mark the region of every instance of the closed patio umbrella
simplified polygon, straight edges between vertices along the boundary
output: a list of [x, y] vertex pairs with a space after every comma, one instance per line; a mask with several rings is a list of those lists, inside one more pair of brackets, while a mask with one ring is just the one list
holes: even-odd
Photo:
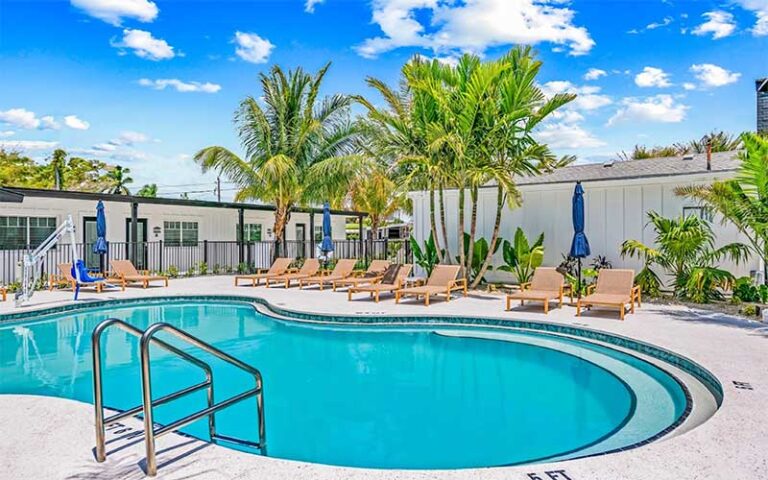
[[106, 219], [104, 205], [102, 201], [100, 200], [97, 205], [96, 209], [97, 213], [96, 218], [96, 233], [97, 237], [93, 247], [93, 253], [100, 255], [100, 270], [104, 272], [104, 263], [103, 255], [107, 253], [108, 249], [106, 238]]
[[585, 224], [584, 201], [584, 190], [579, 180], [576, 185], [572, 200], [572, 219], [574, 231], [570, 252], [570, 257], [578, 259], [578, 295], [581, 299], [581, 285], [582, 281], [581, 274], [581, 267], [582, 259], [590, 255], [590, 248], [588, 240], [584, 232]]
[[323, 207], [323, 217], [322, 222], [323, 238], [320, 247], [323, 256], [327, 262], [330, 253], [334, 251], [334, 245], [332, 239], [332, 234], [331, 219], [330, 206], [328, 202], [326, 202]]

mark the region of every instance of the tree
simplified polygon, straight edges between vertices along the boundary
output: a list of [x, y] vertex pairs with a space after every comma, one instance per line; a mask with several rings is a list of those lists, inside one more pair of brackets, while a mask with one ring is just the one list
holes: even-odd
[[650, 211], [647, 216], [656, 233], [655, 246], [648, 246], [637, 240], [627, 240], [622, 245], [621, 256], [644, 258], [645, 267], [637, 276], [648, 291], [658, 290], [659, 284], [653, 284], [653, 279], [659, 279], [658, 274], [650, 269], [654, 266], [660, 267], [672, 277], [675, 293], [680, 297], [703, 303], [721, 296], [718, 288], [733, 281], [735, 277], [729, 272], [718, 267], [717, 263], [725, 257], [737, 263], [748, 258], [749, 248], [741, 243], [732, 243], [716, 248], [714, 235], [708, 222], [694, 215], [684, 216], [673, 219], [663, 217], [656, 212]]
[[274, 235], [278, 245], [283, 241], [285, 228], [293, 208], [298, 205], [335, 199], [323, 199], [322, 193], [308, 187], [314, 175], [324, 168], [324, 162], [332, 161], [337, 165], [345, 160], [354, 161], [356, 157], [352, 148], [356, 130], [348, 117], [351, 98], [339, 94], [319, 99], [320, 88], [330, 63], [313, 75], [304, 72], [301, 68], [286, 73], [278, 66], [274, 66], [268, 74], [261, 74], [262, 101], [250, 96], [243, 100], [235, 116], [235, 122], [244, 152], [243, 158], [221, 146], [206, 147], [195, 154], [195, 160], [205, 172], [213, 169], [239, 187], [234, 198], [238, 201], [259, 200], [275, 204]]
[[0, 149], [0, 184], [4, 185], [22, 187], [97, 192], [103, 191], [107, 185], [106, 173], [110, 167], [106, 163], [96, 160], [89, 160], [78, 157], [68, 157], [67, 153], [61, 149], [55, 150], [49, 162], [44, 164], [39, 164], [17, 152], [8, 152]]
[[742, 143], [740, 138], [723, 131], [714, 131], [699, 139], [694, 139], [687, 142], [677, 143], [667, 146], [661, 146], [649, 147], [636, 144], [631, 154], [623, 151], [618, 154], [619, 159], [624, 161], [679, 156], [687, 154], [702, 154], [707, 152], [708, 144], [713, 153], [720, 152], [725, 152], [738, 150], [742, 148]]
[[106, 177], [108, 184], [104, 190], [104, 193], [109, 193], [119, 195], [130, 195], [130, 191], [126, 185], [133, 183], [133, 179], [129, 176], [130, 172], [130, 169], [117, 165], [107, 172]]
[[768, 138], [754, 133], [744, 133], [741, 137], [745, 150], [740, 154], [741, 164], [735, 178], [723, 181], [716, 181], [710, 185], [681, 186], [676, 189], [676, 194], [696, 200], [721, 215], [722, 219], [733, 224], [745, 235], [752, 249], [765, 263], [764, 280], [768, 285]]
[[157, 184], [151, 183], [153, 184], [147, 184], [141, 187], [137, 193], [137, 196], [144, 197], [153, 198], [157, 197], [158, 189]]
[[50, 165], [54, 179], [54, 190], [62, 190], [64, 181], [64, 172], [66, 165], [67, 152], [62, 149], [55, 149], [51, 158]]

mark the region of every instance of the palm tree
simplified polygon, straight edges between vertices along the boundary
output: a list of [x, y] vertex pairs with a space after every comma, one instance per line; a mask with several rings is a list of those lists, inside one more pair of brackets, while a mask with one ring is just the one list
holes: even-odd
[[120, 195], [130, 195], [130, 191], [126, 186], [134, 181], [129, 175], [131, 170], [118, 165], [107, 172], [105, 176], [108, 186], [104, 189], [104, 193], [108, 193]]
[[61, 149], [55, 149], [51, 157], [50, 166], [52, 170], [54, 187], [55, 190], [63, 190], [64, 178], [64, 173], [66, 166], [67, 154], [65, 150]]
[[244, 152], [243, 158], [222, 146], [207, 147], [196, 153], [195, 160], [205, 172], [213, 169], [239, 187], [235, 197], [236, 201], [259, 200], [272, 203], [275, 207], [274, 234], [277, 246], [284, 241], [285, 228], [293, 208], [298, 205], [334, 199], [321, 198], [324, 193], [308, 187], [312, 182], [312, 178], [325, 162], [343, 163], [344, 159], [355, 161], [353, 146], [356, 130], [348, 118], [351, 99], [343, 95], [334, 95], [319, 99], [319, 90], [330, 63], [312, 75], [299, 68], [286, 73], [278, 66], [274, 66], [269, 73], [260, 75], [263, 99], [248, 97], [243, 100], [235, 116], [235, 122]]
[[157, 184], [151, 183], [153, 184], [147, 184], [141, 187], [141, 189], [137, 192], [137, 196], [153, 198], [157, 197], [158, 189]]
[[649, 222], [656, 232], [655, 247], [646, 245], [637, 240], [628, 240], [622, 243], [621, 253], [622, 257], [636, 257], [644, 259], [644, 268], [638, 275], [638, 282], [647, 293], [658, 292], [661, 283], [657, 272], [650, 269], [655, 265], [672, 275], [675, 292], [679, 296], [703, 303], [720, 296], [717, 287], [734, 280], [732, 273], [715, 266], [721, 259], [727, 258], [737, 263], [748, 258], [749, 248], [741, 243], [730, 243], [715, 249], [715, 236], [708, 222], [694, 215], [684, 216], [673, 219], [663, 217], [655, 212], [648, 212]]
[[764, 281], [768, 284], [768, 138], [754, 133], [744, 133], [741, 137], [745, 150], [740, 154], [741, 164], [735, 179], [716, 181], [710, 185], [697, 185], [677, 187], [676, 194], [697, 200], [721, 215], [724, 220], [733, 224], [748, 240], [753, 250], [764, 262]]

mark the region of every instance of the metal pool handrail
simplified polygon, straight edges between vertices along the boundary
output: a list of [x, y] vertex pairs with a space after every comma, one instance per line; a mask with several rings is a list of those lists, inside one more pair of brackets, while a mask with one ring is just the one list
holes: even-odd
[[[207, 416], [211, 441], [220, 440], [241, 444], [260, 449], [262, 454], [266, 454], [266, 440], [264, 416], [263, 387], [262, 377], [259, 370], [233, 357], [205, 342], [167, 323], [156, 323], [144, 331], [117, 319], [109, 319], [100, 323], [94, 330], [92, 336], [94, 400], [96, 432], [96, 461], [103, 462], [106, 458], [105, 435], [105, 426], [142, 412], [144, 417], [146, 450], [147, 454], [146, 471], [149, 476], [155, 476], [157, 472], [155, 438], [179, 429], [199, 419]], [[104, 419], [100, 341], [102, 333], [110, 326], [117, 327], [136, 337], [140, 337], [140, 350], [142, 381], [142, 404]], [[153, 344], [160, 347], [199, 367], [205, 372], [206, 380], [157, 399], [152, 399], [151, 382], [150, 357], [149, 347]], [[221, 360], [249, 373], [254, 377], [255, 387], [216, 404], [214, 403], [212, 370], [207, 363], [155, 337], [160, 331], [166, 331], [183, 341], [211, 354]], [[250, 397], [255, 395], [257, 400], [259, 441], [255, 442], [228, 436], [217, 434], [215, 427], [215, 413]], [[187, 395], [206, 388], [208, 407], [155, 430], [153, 420], [153, 407]]]

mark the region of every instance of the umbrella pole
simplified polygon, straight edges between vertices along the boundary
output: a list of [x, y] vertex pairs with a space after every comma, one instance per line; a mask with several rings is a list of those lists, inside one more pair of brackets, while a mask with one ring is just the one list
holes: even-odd
[[578, 298], [581, 299], [582, 293], [581, 284], [582, 286], [582, 271], [581, 273], [582, 266], [582, 262], [580, 256], [578, 259], [578, 283], [577, 281], [578, 289]]

